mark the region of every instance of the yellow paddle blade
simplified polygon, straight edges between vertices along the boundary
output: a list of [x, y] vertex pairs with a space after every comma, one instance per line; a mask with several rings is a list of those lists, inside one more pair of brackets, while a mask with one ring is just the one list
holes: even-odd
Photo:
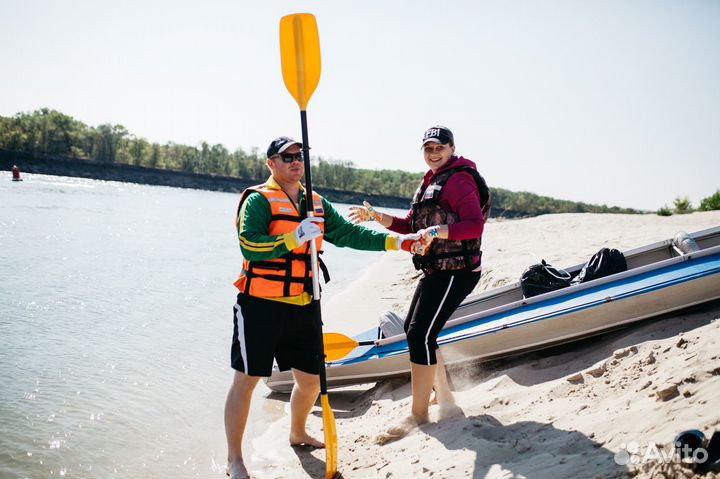
[[333, 479], [337, 473], [338, 469], [338, 446], [337, 433], [334, 414], [330, 406], [327, 394], [322, 394], [321, 399], [323, 414], [323, 420], [326, 460], [326, 479]]
[[293, 14], [281, 18], [280, 25], [280, 42], [283, 79], [288, 90], [295, 99], [299, 106], [301, 111], [305, 111], [308, 103], [319, 82], [321, 71], [321, 63], [319, 38], [316, 20], [313, 14]]
[[349, 337], [339, 333], [325, 333], [323, 336], [324, 347], [326, 358], [326, 362], [330, 362], [338, 360], [346, 356], [360, 345], [358, 342]]

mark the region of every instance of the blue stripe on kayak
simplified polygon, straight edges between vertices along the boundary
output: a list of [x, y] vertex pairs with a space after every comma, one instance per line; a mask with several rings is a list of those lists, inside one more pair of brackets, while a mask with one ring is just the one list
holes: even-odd
[[[548, 314], [542, 314], [528, 318], [517, 318], [512, 324], [502, 327], [506, 328], [520, 326], [532, 322], [557, 317], [563, 315], [593, 308], [599, 306], [608, 302], [608, 298], [615, 302], [634, 297], [650, 292], [695, 280], [707, 276], [720, 273], [720, 268], [713, 271], [707, 271], [660, 283], [656, 283], [649, 287], [639, 288], [635, 290], [618, 294], [610, 294], [601, 299], [596, 299], [577, 306], [573, 306], [558, 310]], [[483, 334], [480, 332], [473, 334], [473, 330], [478, 328], [482, 323], [479, 323], [468, 328], [464, 331], [457, 328], [459, 327], [451, 328], [443, 336], [442, 344], [454, 342], [478, 334]], [[484, 332], [493, 332], [498, 330]]]
[[[438, 341], [441, 345], [448, 344], [482, 334], [489, 334], [501, 330], [597, 307], [607, 303], [607, 298], [612, 298], [613, 302], [624, 300], [643, 294], [699, 279], [703, 277], [720, 273], [720, 255], [711, 255], [702, 258], [686, 261], [584, 290], [553, 298], [530, 305], [522, 306], [518, 309], [496, 314], [443, 330], [440, 334]], [[405, 353], [408, 349], [407, 340], [381, 346], [367, 346], [359, 348], [350, 356], [332, 365], [350, 364]], [[478, 331], [496, 320], [499, 328], [488, 331]], [[509, 317], [514, 324], [503, 326], [499, 321]]]

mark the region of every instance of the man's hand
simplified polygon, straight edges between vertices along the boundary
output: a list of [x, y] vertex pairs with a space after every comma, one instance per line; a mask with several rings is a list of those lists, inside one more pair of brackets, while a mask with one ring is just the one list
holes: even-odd
[[420, 235], [418, 233], [409, 234], [403, 235], [398, 236], [398, 248], [405, 251], [412, 252], [413, 245], [420, 239]]
[[363, 207], [356, 206], [354, 207], [350, 207], [349, 217], [352, 222], [356, 224], [369, 221], [379, 221], [381, 217], [381, 213], [378, 213], [367, 201], [363, 201]]
[[295, 239], [299, 247], [306, 242], [313, 240], [319, 237], [323, 234], [318, 224], [324, 222], [324, 218], [320, 217], [308, 217], [303, 220], [294, 232]]
[[413, 243], [411, 252], [414, 254], [424, 255], [428, 252], [433, 241], [438, 237], [439, 233], [439, 227], [435, 226], [432, 226], [418, 231], [416, 234], [419, 235], [419, 240]]

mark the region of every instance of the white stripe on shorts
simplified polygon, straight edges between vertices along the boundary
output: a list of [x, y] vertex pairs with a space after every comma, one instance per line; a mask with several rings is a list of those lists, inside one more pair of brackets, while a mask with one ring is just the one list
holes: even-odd
[[430, 358], [429, 345], [428, 343], [430, 331], [432, 330], [435, 321], [440, 312], [450, 290], [452, 286], [455, 275], [451, 275], [449, 283], [447, 289], [429, 326], [427, 332], [425, 339], [426, 352], [427, 358], [427, 364], [430, 365]]
[[244, 322], [243, 317], [241, 311], [241, 307], [237, 302], [235, 306], [236, 314], [236, 319], [238, 326], [238, 340], [240, 344], [240, 350], [243, 362], [244, 369], [246, 374], [248, 374], [249, 366], [247, 360], [247, 350], [245, 340], [244, 326]]

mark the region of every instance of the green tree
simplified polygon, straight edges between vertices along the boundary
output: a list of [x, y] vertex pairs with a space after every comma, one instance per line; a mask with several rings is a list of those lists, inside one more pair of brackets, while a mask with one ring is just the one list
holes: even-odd
[[685, 214], [693, 212], [692, 207], [690, 200], [686, 197], [682, 198], [678, 197], [674, 201], [674, 212], [677, 214]]
[[152, 143], [151, 152], [150, 156], [146, 165], [150, 167], [155, 168], [159, 166], [162, 160], [162, 150], [160, 145], [156, 143]]
[[210, 172], [210, 148], [207, 142], [202, 141], [200, 148], [199, 160], [198, 171], [206, 174]]
[[222, 144], [215, 144], [210, 148], [209, 155], [209, 172], [215, 174], [229, 174], [229, 152]]
[[148, 163], [148, 155], [150, 154], [151, 148], [150, 144], [143, 138], [138, 139], [132, 139], [129, 143], [129, 147], [131, 154], [132, 164], [139, 165], [144, 165]]
[[44, 108], [31, 113], [19, 113], [11, 118], [3, 118], [0, 122], [0, 145], [5, 148], [35, 154], [55, 154], [66, 155], [84, 153], [83, 146], [84, 137], [87, 135], [88, 127], [68, 116], [54, 110]]
[[720, 190], [717, 190], [714, 194], [701, 200], [700, 206], [698, 210], [703, 211], [720, 210]]
[[672, 216], [673, 212], [667, 205], [664, 205], [663, 207], [657, 210], [657, 215], [660, 216]]
[[118, 151], [121, 147], [128, 132], [123, 126], [119, 125], [101, 124], [96, 129], [95, 140], [92, 151], [92, 157], [98, 161], [109, 163], [114, 163], [118, 157]]

